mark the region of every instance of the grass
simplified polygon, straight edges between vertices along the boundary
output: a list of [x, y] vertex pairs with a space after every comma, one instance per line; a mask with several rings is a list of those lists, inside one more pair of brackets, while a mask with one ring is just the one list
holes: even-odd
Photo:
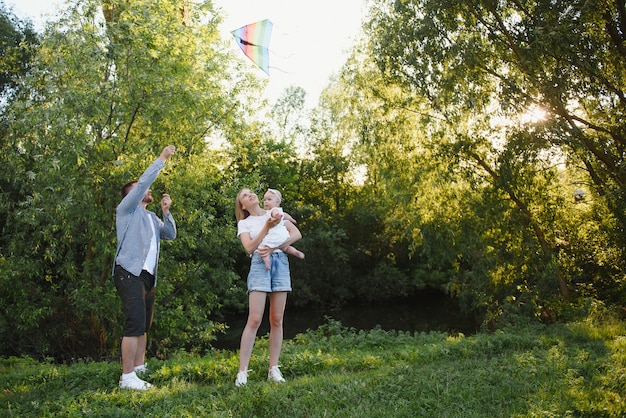
[[82, 417], [86, 416], [147, 417], [511, 417], [620, 417], [626, 415], [626, 324], [614, 319], [545, 326], [537, 325], [516, 326], [493, 333], [482, 333], [467, 337], [435, 332], [414, 334], [377, 329], [365, 332], [346, 328], [334, 320], [284, 343], [280, 366], [288, 383], [278, 384], [266, 382], [268, 345], [266, 338], [259, 338], [253, 354], [248, 385], [242, 388], [234, 387], [234, 380], [238, 364], [237, 353], [217, 350], [203, 356], [181, 353], [165, 361], [151, 360], [148, 365], [153, 370], [148, 378], [157, 388], [146, 392], [123, 391], [117, 388], [121, 364], [106, 362], [82, 362], [67, 366], [40, 362], [31, 359], [13, 358], [0, 360], [0, 417]]

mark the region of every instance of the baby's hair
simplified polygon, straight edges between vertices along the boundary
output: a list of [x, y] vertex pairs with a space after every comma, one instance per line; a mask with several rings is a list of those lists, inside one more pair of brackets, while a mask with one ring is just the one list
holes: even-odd
[[275, 189], [268, 188], [268, 190], [267, 191], [277, 196], [277, 197], [279, 201], [279, 205], [282, 201], [282, 197], [281, 192]]

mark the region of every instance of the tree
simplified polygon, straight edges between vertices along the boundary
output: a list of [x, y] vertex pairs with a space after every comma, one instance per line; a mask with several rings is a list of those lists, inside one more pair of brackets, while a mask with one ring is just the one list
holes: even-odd
[[297, 146], [302, 146], [304, 142], [303, 137], [307, 134], [307, 129], [304, 122], [306, 116], [304, 107], [305, 103], [306, 92], [302, 87], [291, 87], [286, 89], [283, 94], [272, 107], [269, 115], [275, 124], [276, 132], [275, 136], [285, 142], [294, 144]]
[[[228, 71], [237, 64], [222, 47], [217, 28], [219, 19], [209, 3], [198, 4], [188, 20], [182, 20], [179, 1], [105, 2], [105, 6], [115, 5], [115, 19], [104, 20], [100, 3], [92, 0], [70, 2], [55, 23], [46, 29], [40, 47], [17, 98], [6, 111], [10, 123], [1, 165], [11, 171], [9, 187], [12, 192], [2, 236], [10, 237], [1, 248], [0, 297], [4, 306], [16, 306], [15, 310], [5, 310], [0, 317], [2, 334], [0, 350], [3, 354], [28, 353], [66, 358], [77, 353], [97, 357], [115, 350], [121, 330], [119, 305], [110, 278], [115, 247], [114, 214], [121, 185], [138, 176], [166, 144], [175, 143], [179, 153], [154, 185], [155, 195], [169, 190], [174, 200], [173, 211], [182, 229], [181, 238], [172, 249], [165, 247], [161, 282], [168, 296], [159, 295], [166, 307], [182, 311], [178, 317], [165, 308], [163, 319], [171, 326], [154, 330], [166, 350], [172, 334], [181, 329], [199, 340], [209, 341], [214, 327], [209, 320], [210, 311], [217, 305], [211, 295], [216, 280], [229, 287], [232, 256], [204, 267], [188, 261], [200, 246], [204, 255], [215, 242], [196, 235], [191, 239], [184, 239], [187, 226], [195, 226], [220, 236], [233, 227], [209, 214], [227, 212], [223, 200], [209, 200], [222, 185], [218, 167], [226, 165], [207, 146], [208, 137], [229, 131], [243, 110], [240, 88], [254, 88], [254, 83], [244, 72]], [[199, 180], [214, 192], [198, 194], [201, 190], [191, 191], [186, 181]], [[200, 307], [190, 302], [197, 297], [184, 291], [203, 293]], [[207, 213], [199, 219], [195, 206], [200, 203]], [[193, 201], [194, 207], [181, 206]]]
[[[605, 2], [524, 2], [512, 1], [444, 2], [424, 0], [400, 2], [375, 2], [369, 25], [372, 36], [372, 56], [386, 79], [401, 86], [412, 97], [427, 98], [433, 116], [445, 121], [437, 131], [447, 139], [450, 155], [455, 155], [460, 166], [467, 168], [470, 181], [484, 181], [516, 208], [507, 216], [520, 215], [518, 225], [532, 232], [533, 244], [543, 255], [537, 260], [555, 279], [561, 298], [568, 298], [571, 283], [559, 263], [561, 243], [553, 225], [556, 214], [566, 211], [573, 204], [564, 197], [572, 194], [564, 188], [554, 191], [556, 168], [554, 159], [560, 159], [573, 167], [584, 167], [598, 197], [597, 203], [611, 208], [616, 219], [623, 219], [623, 179], [617, 167], [623, 165], [621, 114], [623, 110], [623, 64], [620, 26], [624, 10]], [[520, 116], [534, 108], [546, 109], [548, 119], [542, 124], [517, 123], [517, 130], [502, 124], [504, 120], [520, 121]], [[609, 246], [623, 249], [623, 239], [615, 236]], [[537, 282], [527, 282], [533, 292], [537, 291]], [[623, 267], [623, 256], [614, 259]]]
[[33, 29], [31, 23], [27, 21], [21, 21], [7, 9], [5, 3], [0, 3], [0, 54], [3, 58], [0, 64], [0, 97], [3, 97], [5, 101], [9, 98], [17, 87], [21, 76], [25, 75], [29, 70], [32, 58], [33, 52], [36, 47], [38, 42], [37, 35]]
[[[27, 73], [31, 66], [32, 55], [37, 46], [38, 39], [29, 22], [22, 22], [7, 9], [4, 3], [0, 3], [0, 55], [2, 59], [0, 63], [0, 116], [0, 153], [5, 153], [8, 145], [6, 141], [8, 120], [4, 114], [5, 109], [17, 92], [21, 78]], [[0, 168], [0, 182], [2, 198], [0, 204], [0, 225], [6, 225], [8, 220], [8, 213], [9, 209], [6, 203], [12, 201], [18, 191], [11, 189], [9, 180], [12, 175], [11, 164], [3, 164]], [[10, 236], [3, 233], [0, 237], [0, 248], [10, 243]]]

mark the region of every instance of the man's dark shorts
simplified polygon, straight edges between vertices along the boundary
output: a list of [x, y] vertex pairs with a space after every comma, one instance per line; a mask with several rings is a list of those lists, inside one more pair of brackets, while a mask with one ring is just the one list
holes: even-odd
[[140, 276], [136, 276], [121, 267], [117, 265], [114, 272], [115, 285], [122, 302], [123, 310], [125, 316], [124, 335], [129, 337], [140, 336], [149, 331], [152, 322], [155, 297], [155, 277], [143, 269]]

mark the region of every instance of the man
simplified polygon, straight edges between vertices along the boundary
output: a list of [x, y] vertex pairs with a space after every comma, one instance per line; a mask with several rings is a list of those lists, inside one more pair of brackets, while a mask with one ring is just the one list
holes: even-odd
[[123, 373], [120, 378], [119, 386], [124, 389], [147, 390], [153, 386], [137, 376], [137, 372], [145, 372], [145, 357], [147, 333], [152, 323], [159, 251], [161, 239], [174, 239], [176, 235], [176, 224], [170, 212], [171, 200], [169, 194], [163, 194], [161, 202], [163, 221], [157, 215], [145, 208], [153, 201], [150, 187], [167, 161], [175, 152], [175, 146], [169, 145], [163, 149], [160, 155], [141, 176], [139, 180], [128, 183], [121, 190], [122, 200], [116, 209], [116, 224], [118, 245], [115, 258], [113, 275], [118, 294], [121, 299], [125, 318], [124, 331], [121, 346]]

